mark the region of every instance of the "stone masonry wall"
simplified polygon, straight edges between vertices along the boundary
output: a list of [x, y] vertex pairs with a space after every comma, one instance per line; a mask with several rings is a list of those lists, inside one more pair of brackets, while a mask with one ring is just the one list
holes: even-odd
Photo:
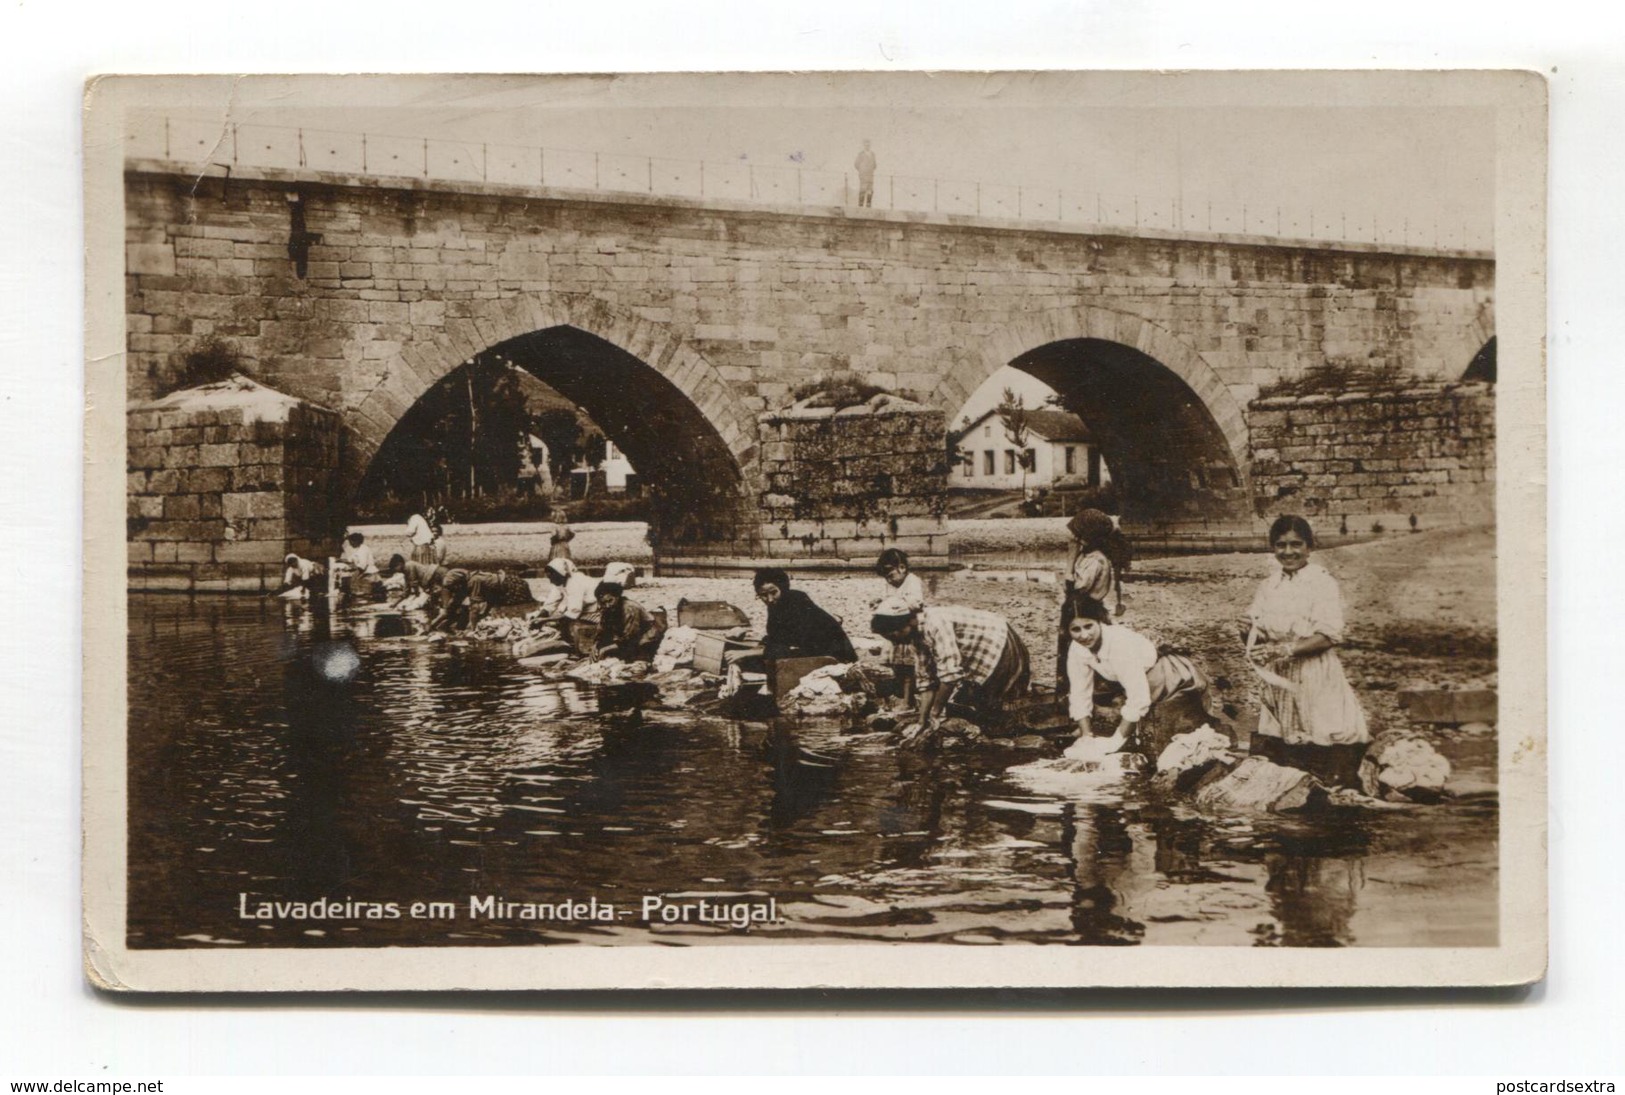
[[258, 418], [252, 409], [210, 406], [166, 408], [139, 405], [128, 412], [128, 519], [129, 587], [133, 590], [264, 592], [278, 588], [283, 557], [290, 552], [322, 559], [332, 550], [336, 538], [330, 506], [338, 461], [339, 417], [331, 411], [298, 402], [281, 410], [283, 418]]
[[917, 565], [947, 560], [948, 534], [945, 516], [947, 451], [944, 415], [939, 411], [881, 394], [864, 404], [838, 409], [795, 406], [761, 416], [763, 491], [760, 498], [760, 549], [770, 558], [796, 561], [843, 560], [869, 566], [885, 547], [904, 549]]
[[[671, 373], [690, 396], [736, 406], [746, 418], [784, 404], [793, 388], [820, 377], [849, 371], [887, 391], [914, 392], [949, 414], [997, 367], [1049, 340], [1088, 336], [1125, 343], [1165, 362], [1175, 344], [1204, 361], [1240, 407], [1263, 385], [1333, 359], [1392, 365], [1413, 376], [1456, 379], [1493, 330], [1494, 262], [1486, 256], [1265, 241], [1256, 238], [1089, 232], [1084, 226], [1003, 224], [964, 217], [853, 210], [733, 208], [688, 201], [471, 184], [432, 191], [419, 182], [269, 172], [200, 180], [155, 168], [126, 174], [129, 362], [132, 398], [149, 393], [199, 336], [230, 338], [253, 375], [300, 398], [342, 411], [364, 448], [381, 442], [401, 401], [422, 385], [407, 373], [432, 374], [552, 316], [578, 322], [662, 368], [663, 338], [700, 354], [706, 366]], [[355, 414], [375, 391], [397, 388], [378, 414]], [[291, 241], [290, 197], [296, 194], [307, 236]], [[297, 277], [289, 243], [308, 243], [305, 276]]]
[[1445, 384], [1382, 392], [1356, 392], [1275, 398], [1254, 402], [1247, 411], [1253, 444], [1253, 480], [1256, 503], [1261, 514], [1291, 512], [1346, 524], [1350, 533], [1368, 532], [1378, 522], [1389, 532], [1407, 527], [1413, 514], [1421, 527], [1492, 523], [1494, 518], [1494, 388], [1484, 384]]

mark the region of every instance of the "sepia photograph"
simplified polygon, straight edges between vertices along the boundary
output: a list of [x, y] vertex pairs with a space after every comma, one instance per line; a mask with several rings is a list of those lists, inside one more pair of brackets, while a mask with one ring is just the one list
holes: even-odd
[[85, 645], [86, 972], [100, 987], [123, 990], [1517, 984], [1545, 971], [1545, 83], [1525, 72], [1086, 72], [95, 78], [86, 88], [87, 382]]

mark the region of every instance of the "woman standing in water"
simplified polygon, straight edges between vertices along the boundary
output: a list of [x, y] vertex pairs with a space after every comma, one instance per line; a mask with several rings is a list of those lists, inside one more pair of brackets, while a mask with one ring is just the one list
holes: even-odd
[[1309, 523], [1298, 515], [1283, 515], [1270, 527], [1269, 544], [1280, 569], [1261, 584], [1249, 610], [1245, 634], [1249, 657], [1263, 681], [1259, 725], [1251, 744], [1251, 752], [1276, 763], [1309, 771], [1328, 785], [1358, 787], [1358, 768], [1370, 739], [1364, 713], [1334, 649], [1343, 639], [1344, 611], [1338, 583], [1327, 571], [1310, 561], [1315, 539]]
[[1115, 527], [1111, 517], [1098, 509], [1088, 508], [1079, 512], [1067, 525], [1072, 539], [1070, 559], [1064, 578], [1064, 595], [1061, 607], [1056, 666], [1057, 696], [1064, 699], [1068, 694], [1068, 655], [1071, 644], [1070, 625], [1074, 618], [1082, 617], [1105, 623], [1112, 617], [1106, 603], [1117, 583], [1116, 571], [1104, 549]]

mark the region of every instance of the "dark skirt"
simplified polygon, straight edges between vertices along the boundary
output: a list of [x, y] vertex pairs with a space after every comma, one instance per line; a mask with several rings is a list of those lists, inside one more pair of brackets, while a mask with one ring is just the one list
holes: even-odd
[[1275, 735], [1254, 734], [1250, 741], [1250, 755], [1261, 756], [1272, 763], [1308, 772], [1326, 786], [1360, 789], [1359, 769], [1369, 743], [1339, 744], [1287, 743]]
[[1030, 656], [1025, 644], [1013, 628], [1008, 628], [1004, 650], [987, 680], [980, 682], [964, 681], [955, 690], [950, 703], [949, 714], [960, 714], [986, 726], [996, 727], [1004, 721], [1007, 704], [1028, 692], [1030, 687]]

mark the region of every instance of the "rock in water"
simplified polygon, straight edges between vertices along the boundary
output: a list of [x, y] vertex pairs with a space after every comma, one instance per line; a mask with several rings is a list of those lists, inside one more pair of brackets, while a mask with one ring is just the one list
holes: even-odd
[[512, 644], [512, 655], [521, 660], [539, 655], [563, 652], [570, 650], [569, 644], [564, 642], [557, 631], [549, 628], [542, 632], [519, 639]]
[[939, 728], [938, 737], [946, 743], [955, 744], [977, 741], [983, 739], [983, 733], [979, 727], [965, 719], [956, 717], [950, 717], [943, 720]]
[[1201, 788], [1195, 796], [1195, 803], [1201, 809], [1222, 812], [1257, 814], [1278, 813], [1302, 809], [1316, 799], [1324, 796], [1324, 789], [1314, 777], [1300, 770], [1276, 765], [1261, 757], [1253, 756], [1244, 760], [1225, 776]]
[[1392, 793], [1417, 801], [1433, 801], [1439, 798], [1451, 773], [1451, 765], [1428, 741], [1412, 731], [1388, 731], [1374, 739], [1361, 765], [1360, 774], [1362, 788], [1372, 797], [1384, 797]]

